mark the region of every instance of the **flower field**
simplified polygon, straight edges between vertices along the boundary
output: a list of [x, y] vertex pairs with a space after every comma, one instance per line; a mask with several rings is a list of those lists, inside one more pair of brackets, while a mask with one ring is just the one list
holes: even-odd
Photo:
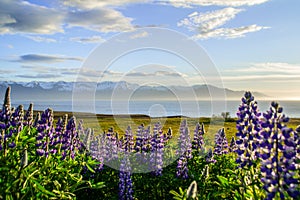
[[10, 98], [10, 89], [8, 87], [0, 115], [0, 199], [176, 199], [300, 199], [300, 125], [294, 130], [288, 127], [289, 118], [283, 114], [283, 109], [277, 102], [272, 102], [268, 111], [262, 113], [258, 108], [257, 103], [250, 92], [246, 92], [240, 105], [237, 109], [236, 132], [235, 137], [227, 138], [226, 129], [222, 128], [216, 132], [213, 141], [205, 140], [207, 133], [203, 124], [199, 122], [195, 124], [192, 131], [188, 125], [188, 120], [182, 120], [178, 131], [171, 130], [163, 131], [162, 126], [158, 121], [153, 127], [142, 124], [135, 130], [128, 126], [124, 134], [118, 134], [112, 127], [102, 133], [97, 133], [91, 128], [85, 127], [83, 121], [67, 115], [54, 121], [53, 110], [49, 108], [34, 117], [32, 103], [26, 111], [22, 105], [12, 109]]

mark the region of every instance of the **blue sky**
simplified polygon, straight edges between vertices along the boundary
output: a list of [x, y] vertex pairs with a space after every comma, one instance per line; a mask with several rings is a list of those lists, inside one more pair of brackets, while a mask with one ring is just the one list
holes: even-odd
[[[99, 45], [124, 32], [133, 32], [149, 27], [165, 28], [185, 35], [203, 48], [214, 63], [219, 72], [225, 87], [235, 90], [248, 90], [261, 92], [278, 99], [300, 99], [300, 40], [299, 11], [300, 1], [290, 0], [171, 0], [160, 1], [140, 0], [92, 0], [82, 1], [78, 0], [56, 1], [47, 0], [39, 1], [0, 0], [0, 78], [4, 81], [76, 81], [77, 74], [87, 58]], [[159, 51], [144, 50], [122, 57], [108, 68], [103, 79], [115, 81], [123, 80], [145, 84], [145, 78], [150, 82], [157, 80], [165, 80], [165, 84], [200, 84], [209, 82], [195, 73], [190, 65], [181, 59], [173, 55]], [[150, 34], [141, 30], [138, 38], [147, 38]], [[87, 71], [94, 76], [103, 75], [101, 71]], [[193, 54], [198, 52], [189, 52]]]

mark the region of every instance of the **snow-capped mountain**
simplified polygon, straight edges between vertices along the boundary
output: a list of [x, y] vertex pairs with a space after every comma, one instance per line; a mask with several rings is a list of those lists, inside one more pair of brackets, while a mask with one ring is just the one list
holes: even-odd
[[[195, 96], [200, 99], [209, 99], [212, 91], [217, 94], [224, 94], [224, 90], [228, 99], [240, 99], [243, 95], [244, 91], [235, 91], [224, 88], [220, 88], [210, 85], [179, 86], [151, 86], [134, 84], [123, 81], [117, 82], [106, 81], [98, 83], [86, 82], [67, 82], [63, 81], [55, 82], [40, 82], [36, 81], [28, 82], [22, 82], [4, 81], [0, 83], [0, 94], [3, 97], [5, 91], [8, 86], [10, 86], [12, 90], [12, 97], [21, 100], [49, 100], [72, 99], [72, 92], [76, 90], [83, 93], [88, 92], [88, 93], [96, 91], [95, 94], [96, 98], [101, 99], [110, 99], [112, 94], [116, 92], [121, 99], [123, 94], [132, 94], [131, 98], [142, 99], [175, 99], [179, 97], [184, 99], [195, 98]], [[254, 92], [255, 97], [267, 97], [263, 94]]]

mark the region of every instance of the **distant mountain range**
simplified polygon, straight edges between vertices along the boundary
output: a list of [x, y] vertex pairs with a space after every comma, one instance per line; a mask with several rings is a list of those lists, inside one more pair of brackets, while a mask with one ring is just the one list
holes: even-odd
[[[245, 91], [236, 91], [225, 88], [221, 88], [210, 85], [179, 86], [151, 86], [134, 84], [123, 81], [117, 82], [113, 82], [107, 81], [98, 83], [82, 82], [79, 83], [75, 82], [66, 82], [62, 81], [56, 82], [39, 82], [35, 81], [29, 82], [12, 82], [2, 81], [0, 84], [0, 97], [3, 97], [6, 89], [9, 85], [11, 88], [11, 95], [13, 99], [22, 100], [28, 100], [32, 101], [39, 100], [71, 100], [74, 87], [76, 91], [82, 92], [83, 97], [88, 93], [94, 92], [96, 99], [101, 99], [105, 100], [110, 99], [113, 97], [122, 99], [123, 98], [128, 99], [128, 94], [130, 94], [130, 99], [138, 99], [142, 100], [157, 99], [164, 99], [168, 100], [172, 99], [187, 100], [196, 98], [200, 100], [210, 99], [212, 93], [215, 98], [222, 98], [222, 92], [224, 95], [224, 90], [228, 100], [229, 99], [240, 99], [243, 95]], [[253, 95], [258, 98], [262, 98], [267, 97], [267, 95], [253, 91]]]

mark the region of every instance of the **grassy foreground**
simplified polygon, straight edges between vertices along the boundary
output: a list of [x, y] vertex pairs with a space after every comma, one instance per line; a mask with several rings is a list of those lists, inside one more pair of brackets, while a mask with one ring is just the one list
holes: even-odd
[[[140, 124], [153, 127], [156, 122], [160, 122], [162, 125], [163, 132], [167, 132], [170, 127], [173, 133], [173, 137], [177, 138], [179, 134], [179, 130], [180, 122], [186, 119], [188, 123], [189, 131], [192, 136], [197, 122], [203, 123], [206, 131], [205, 137], [206, 141], [212, 142], [214, 141], [214, 137], [218, 130], [224, 127], [228, 139], [232, 138], [236, 133], [236, 118], [232, 118], [225, 120], [222, 118], [210, 118], [208, 117], [192, 118], [181, 116], [174, 116], [166, 117], [152, 118], [146, 115], [109, 115], [84, 113], [80, 113], [64, 112], [56, 111], [54, 116], [57, 119], [64, 116], [66, 114], [69, 116], [75, 115], [78, 120], [83, 120], [85, 126], [88, 127], [93, 128], [96, 134], [106, 131], [113, 127], [115, 131], [122, 135], [123, 135], [128, 125], [135, 131]], [[288, 123], [288, 127], [295, 129], [300, 123], [300, 118], [292, 118]]]

